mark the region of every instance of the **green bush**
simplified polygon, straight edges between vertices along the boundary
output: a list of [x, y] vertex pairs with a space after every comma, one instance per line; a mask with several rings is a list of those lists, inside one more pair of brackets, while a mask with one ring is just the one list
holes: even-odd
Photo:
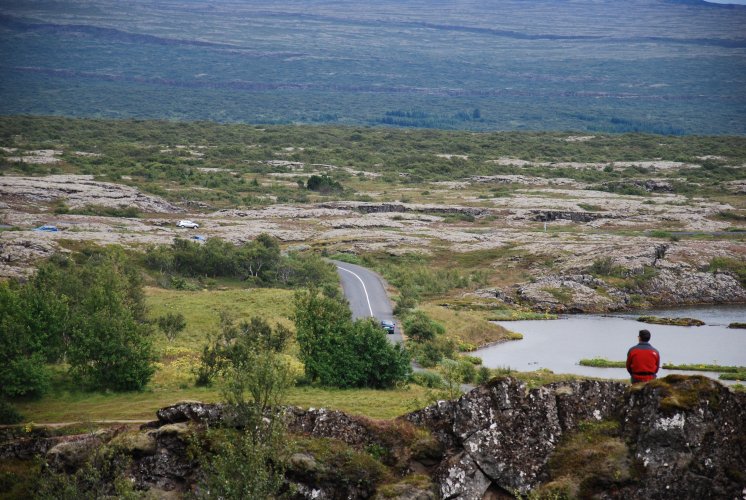
[[[4, 399], [0, 398], [0, 424], [6, 425], [19, 423], [23, 420], [23, 416], [18, 412], [14, 406]], [[1, 488], [0, 491], [4, 491]]]
[[445, 327], [439, 323], [431, 319], [422, 311], [414, 311], [404, 319], [403, 324], [404, 332], [408, 338], [416, 342], [427, 342], [432, 340], [437, 336], [445, 333]]
[[343, 191], [343, 186], [338, 182], [333, 179], [326, 174], [320, 175], [311, 175], [306, 184], [306, 189], [319, 192], [323, 194], [328, 194]]
[[439, 389], [445, 387], [445, 383], [442, 377], [437, 373], [429, 371], [421, 371], [415, 372], [410, 376], [410, 381], [415, 384], [423, 387]]
[[371, 319], [352, 321], [348, 306], [336, 299], [321, 295], [313, 288], [295, 295], [295, 314], [296, 336], [300, 349], [300, 356], [305, 365], [306, 374], [309, 379], [326, 386], [345, 387], [364, 387], [385, 388], [407, 379], [410, 370], [408, 353], [398, 345], [391, 344], [382, 329]]

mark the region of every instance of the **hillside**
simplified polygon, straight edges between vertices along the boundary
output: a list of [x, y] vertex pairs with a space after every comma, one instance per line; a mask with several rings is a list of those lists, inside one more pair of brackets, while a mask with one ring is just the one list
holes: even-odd
[[447, 2], [416, 1], [330, 2], [306, 0], [278, 4], [259, 0], [204, 2], [118, 2], [95, 0], [88, 2], [4, 2], [0, 9], [0, 48], [4, 55], [0, 77], [0, 114], [44, 114], [120, 118], [154, 118], [259, 123], [325, 123], [479, 130], [519, 130], [638, 131], [671, 134], [746, 134], [746, 37], [746, 7], [659, 0], [590, 1], [522, 0]]

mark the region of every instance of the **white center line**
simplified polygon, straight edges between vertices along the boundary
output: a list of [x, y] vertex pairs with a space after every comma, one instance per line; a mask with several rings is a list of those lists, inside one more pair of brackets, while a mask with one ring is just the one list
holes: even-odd
[[363, 288], [370, 313], [370, 317], [374, 317], [367, 289], [364, 282], [360, 276], [354, 272], [348, 269], [338, 266], [336, 267], [339, 269], [345, 271], [355, 276], [360, 282]]

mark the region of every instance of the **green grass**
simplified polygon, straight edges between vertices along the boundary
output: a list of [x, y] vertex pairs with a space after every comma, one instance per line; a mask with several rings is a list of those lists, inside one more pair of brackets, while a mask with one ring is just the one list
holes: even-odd
[[[64, 392], [50, 394], [37, 401], [18, 402], [16, 406], [25, 418], [26, 422], [42, 423], [91, 421], [98, 420], [154, 420], [157, 409], [185, 400], [194, 400], [211, 403], [221, 401], [219, 390], [215, 388], [201, 388], [191, 386], [183, 389], [177, 387], [128, 393]], [[412, 401], [423, 398], [425, 389], [414, 384], [404, 388], [389, 390], [357, 389], [344, 390], [313, 387], [297, 387], [290, 390], [287, 399], [287, 404], [305, 407], [323, 407], [376, 418], [393, 418], [412, 410]]]
[[289, 327], [293, 326], [290, 320], [292, 313], [293, 291], [281, 289], [240, 289], [197, 291], [182, 291], [148, 287], [146, 291], [146, 303], [150, 311], [150, 317], [155, 318], [170, 312], [184, 314], [187, 324], [185, 330], [179, 333], [175, 341], [171, 344], [162, 333], [158, 333], [156, 346], [160, 349], [171, 347], [197, 350], [206, 342], [208, 333], [217, 331], [220, 311], [226, 311], [232, 314], [238, 319], [248, 319], [254, 316], [258, 316], [273, 324], [280, 323]]
[[724, 380], [730, 380], [745, 381], [746, 379], [746, 370], [743, 371], [735, 373], [722, 373], [719, 377], [719, 379]]
[[431, 303], [419, 306], [429, 317], [446, 326], [445, 336], [454, 340], [461, 349], [468, 351], [483, 345], [509, 340], [517, 340], [524, 337], [520, 334], [510, 331], [503, 327], [489, 322], [486, 318], [486, 313], [479, 311], [455, 310]]
[[[663, 363], [662, 368], [669, 370], [704, 371], [722, 373], [741, 373], [746, 372], [746, 367], [736, 366], [729, 366], [709, 364], [681, 364]], [[626, 368], [626, 363], [623, 361], [614, 361], [601, 358], [595, 358], [591, 359], [581, 359], [578, 365], [585, 366], [603, 368]]]

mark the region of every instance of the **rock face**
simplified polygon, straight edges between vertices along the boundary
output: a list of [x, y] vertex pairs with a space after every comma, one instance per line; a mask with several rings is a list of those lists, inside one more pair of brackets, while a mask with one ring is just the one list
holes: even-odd
[[465, 395], [457, 401], [443, 402], [406, 416], [409, 421], [428, 428], [447, 448], [446, 456], [434, 471], [442, 498], [481, 499], [496, 493], [526, 493], [551, 479], [550, 458], [565, 437], [578, 430], [583, 421], [617, 420], [620, 424], [620, 434], [628, 444], [632, 460], [638, 461], [641, 471], [638, 478], [625, 481], [604, 492], [603, 498], [740, 498], [746, 485], [746, 424], [742, 418], [746, 408], [746, 395], [732, 392], [720, 384], [704, 377], [671, 376], [655, 382], [631, 388], [620, 383], [589, 381], [553, 384], [530, 390], [523, 384], [510, 378], [498, 379]]
[[743, 417], [746, 410], [746, 396], [742, 393], [733, 393], [723, 386], [705, 377], [670, 376], [631, 390], [627, 397], [621, 413], [622, 433], [643, 468], [642, 480], [627, 490], [627, 498], [742, 498], [746, 490], [746, 424]]
[[[385, 465], [406, 479], [384, 485], [367, 479], [365, 467], [357, 466], [354, 479], [312, 451], [296, 451], [289, 459], [286, 479], [296, 487], [293, 498], [328, 499], [387, 498], [482, 500], [548, 492], [547, 488], [558, 480], [553, 460], [568, 453], [567, 443], [589, 442], [583, 430], [594, 425], [611, 428], [625, 463], [631, 464], [627, 472], [584, 483], [584, 489], [568, 496], [615, 499], [640, 498], [741, 498], [746, 487], [746, 396], [705, 377], [672, 376], [632, 387], [618, 382], [585, 380], [555, 383], [532, 389], [514, 378], [497, 378], [454, 401], [444, 401], [391, 421], [377, 421], [322, 409], [286, 408], [285, 415], [291, 433], [345, 444], [342, 455], [379, 449], [379, 458], [363, 463], [374, 469]], [[223, 405], [182, 402], [159, 411], [157, 421], [144, 425], [138, 433], [119, 428], [87, 435], [19, 440], [9, 433], [10, 442], [0, 445], [1, 458], [27, 459], [42, 453], [56, 470], [72, 473], [98, 447], [106, 444], [131, 456], [127, 475], [140, 490], [185, 492], [193, 487], [202, 467], [189, 450], [195, 432], [231, 421], [230, 409]], [[580, 455], [585, 462], [605, 459], [581, 448]]]
[[644, 293], [653, 298], [657, 302], [672, 305], [683, 305], [697, 303], [711, 303], [720, 304], [727, 303], [746, 302], [746, 291], [732, 274], [721, 272], [701, 272], [692, 270], [687, 266], [679, 266], [679, 268], [662, 269], [652, 280], [643, 287]]
[[599, 420], [609, 418], [619, 410], [625, 385], [619, 383], [588, 381], [557, 384], [530, 390], [522, 383], [510, 378], [502, 378], [477, 388], [456, 401], [443, 402], [406, 416], [409, 421], [428, 428], [449, 451], [447, 457], [438, 467], [435, 474], [443, 498], [480, 499], [491, 485], [504, 492], [519, 491], [524, 494], [548, 478], [548, 460], [563, 435], [576, 429], [579, 422], [590, 419]]

